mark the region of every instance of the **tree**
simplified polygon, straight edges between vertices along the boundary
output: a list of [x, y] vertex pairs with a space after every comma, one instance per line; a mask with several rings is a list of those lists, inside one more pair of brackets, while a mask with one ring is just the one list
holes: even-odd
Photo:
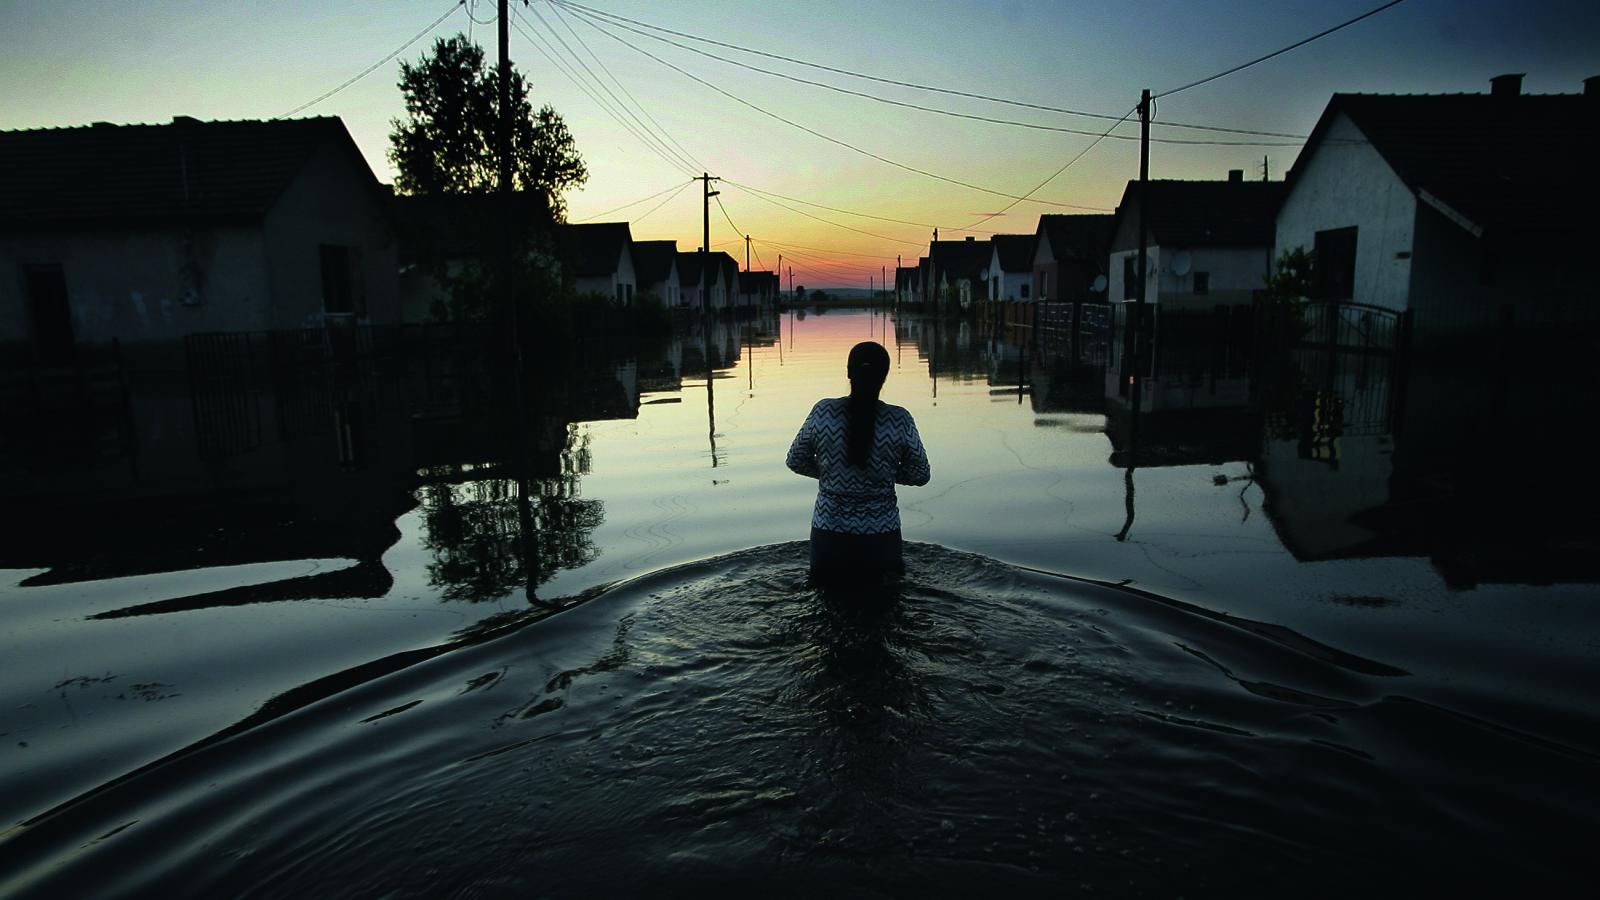
[[[496, 130], [500, 117], [497, 72], [485, 64], [484, 50], [460, 35], [436, 40], [432, 52], [413, 64], [402, 61], [399, 85], [405, 99], [407, 119], [391, 121], [389, 159], [397, 168], [396, 189], [405, 194], [460, 193], [487, 193], [499, 187]], [[534, 112], [528, 83], [511, 67], [513, 190], [542, 194], [556, 222], [565, 219], [563, 193], [586, 182], [588, 172], [560, 115], [547, 104]]]

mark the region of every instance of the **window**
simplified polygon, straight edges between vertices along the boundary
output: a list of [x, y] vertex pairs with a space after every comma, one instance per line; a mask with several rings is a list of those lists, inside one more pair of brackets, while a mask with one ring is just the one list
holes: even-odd
[[1197, 295], [1204, 295], [1209, 293], [1209, 272], [1193, 272], [1193, 293]]
[[1000, 277], [993, 277], [991, 280], [991, 291], [990, 300], [997, 300], [1001, 299]]
[[1030, 293], [1030, 285], [1024, 283], [1019, 286], [1020, 294], [1021, 299], [1028, 300]]
[[1314, 245], [1313, 288], [1316, 300], [1340, 300], [1353, 298], [1357, 243], [1357, 227], [1343, 228], [1316, 232]]
[[1136, 260], [1133, 255], [1123, 256], [1123, 271], [1124, 289], [1123, 300], [1137, 299], [1138, 295], [1137, 275], [1135, 271], [1136, 267]]

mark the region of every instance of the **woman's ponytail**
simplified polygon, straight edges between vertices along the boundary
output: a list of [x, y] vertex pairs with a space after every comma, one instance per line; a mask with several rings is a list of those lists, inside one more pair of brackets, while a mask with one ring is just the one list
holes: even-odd
[[850, 463], [858, 467], [866, 467], [874, 441], [879, 394], [887, 374], [890, 360], [886, 349], [877, 343], [868, 341], [855, 345], [850, 352], [847, 363], [850, 388], [847, 411], [846, 456]]

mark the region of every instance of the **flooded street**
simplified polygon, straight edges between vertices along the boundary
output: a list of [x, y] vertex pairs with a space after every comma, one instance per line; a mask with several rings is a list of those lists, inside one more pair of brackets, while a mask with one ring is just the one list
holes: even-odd
[[[302, 348], [275, 338], [213, 346], [195, 338], [166, 362], [122, 361], [125, 393], [70, 429], [8, 427], [0, 582], [0, 895], [94, 896], [174, 889], [192, 895], [294, 894], [593, 894], [624, 877], [685, 892], [782, 876], [799, 891], [895, 892], [1003, 884], [1034, 893], [1073, 883], [1113, 896], [1436, 887], [1411, 881], [1448, 863], [1463, 885], [1501, 877], [1553, 888], [1575, 871], [1600, 827], [1600, 731], [1594, 482], [1568, 399], [1596, 388], [1592, 370], [1299, 356], [1297, 389], [1280, 392], [1256, 360], [1170, 349], [1133, 415], [1114, 346], [988, 324], [858, 310], [811, 310], [681, 328], [672, 338], [538, 347], [526, 391], [495, 377], [448, 328], [372, 338], [347, 364], [308, 365]], [[927, 487], [898, 489], [909, 575], [892, 597], [848, 600], [805, 587], [805, 543], [817, 483], [787, 471], [783, 454], [815, 400], [845, 394], [844, 355], [869, 338], [887, 346], [892, 365], [881, 397], [914, 415], [933, 470]]]

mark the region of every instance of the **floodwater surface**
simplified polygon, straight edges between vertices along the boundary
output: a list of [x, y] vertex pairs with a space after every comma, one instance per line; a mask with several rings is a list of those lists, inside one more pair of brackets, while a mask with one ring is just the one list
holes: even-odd
[[[1600, 821], [1600, 745], [1592, 565], [1593, 531], [1548, 528], [1530, 540], [1518, 510], [1563, 523], [1542, 476], [1517, 481], [1514, 500], [1465, 487], [1478, 458], [1434, 449], [1451, 435], [1422, 371], [1410, 375], [1408, 411], [1428, 428], [1346, 419], [1334, 435], [1265, 426], [1213, 380], [1185, 378], [1129, 444], [1115, 377], [1093, 353], [959, 323], [838, 311], [765, 318], [566, 359], [523, 414], [473, 405], [459, 365], [440, 381], [413, 365], [316, 396], [331, 425], [305, 424], [305, 398], [276, 382], [240, 388], [259, 416], [254, 440], [217, 427], [193, 383], [135, 388], [137, 459], [74, 461], [18, 491], [35, 525], [9, 528], [0, 610], [6, 671], [0, 702], [0, 895], [575, 895], [650, 887], [670, 893], [777, 884], [796, 893], [951, 895], [985, 888], [1139, 896], [1435, 890], [1512, 879], [1524, 890], [1575, 891]], [[815, 483], [786, 472], [782, 453], [814, 400], [845, 392], [844, 353], [871, 336], [896, 360], [883, 396], [916, 416], [934, 473], [927, 488], [900, 489], [909, 571], [904, 583], [869, 595], [825, 595], [805, 586], [805, 536]], [[1463, 494], [1508, 522], [1462, 510]]]

